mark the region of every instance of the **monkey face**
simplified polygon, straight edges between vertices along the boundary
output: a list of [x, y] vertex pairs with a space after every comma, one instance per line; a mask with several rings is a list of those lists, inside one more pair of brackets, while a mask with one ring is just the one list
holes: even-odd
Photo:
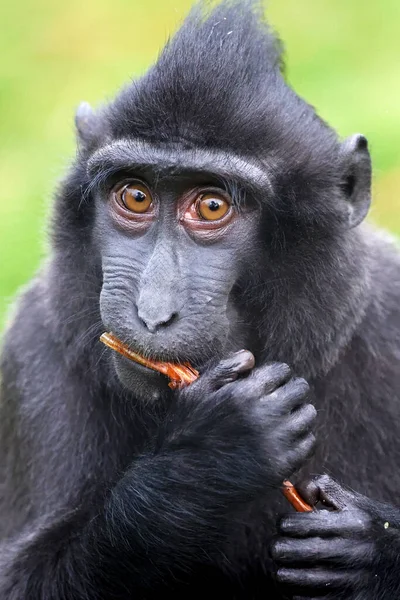
[[[209, 173], [189, 172], [172, 173], [167, 168], [162, 175], [149, 168], [141, 168], [133, 172], [118, 173], [97, 192], [95, 237], [101, 258], [103, 280], [100, 302], [101, 316], [105, 329], [112, 332], [137, 352], [152, 359], [183, 363], [188, 361], [198, 369], [228, 351], [252, 346], [244, 333], [238, 298], [235, 290], [243, 275], [243, 256], [247, 257], [256, 246], [256, 226], [258, 210], [255, 204], [238, 198], [237, 191], [229, 190], [229, 183]], [[155, 394], [168, 389], [165, 378], [116, 354], [113, 359], [119, 377], [124, 385], [137, 392], [144, 388], [148, 397], [150, 385]]]

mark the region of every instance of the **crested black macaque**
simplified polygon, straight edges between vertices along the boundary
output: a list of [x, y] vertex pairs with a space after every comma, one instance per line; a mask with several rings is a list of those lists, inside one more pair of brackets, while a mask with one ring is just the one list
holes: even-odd
[[[1, 535], [0, 596], [2, 600], [87, 600], [182, 597], [218, 594], [228, 599], [284, 598], [287, 590], [276, 580], [270, 551], [278, 516], [291, 510], [280, 490], [281, 481], [299, 471], [299, 478], [326, 471], [379, 501], [388, 501], [399, 487], [400, 349], [400, 255], [389, 240], [363, 223], [370, 204], [371, 166], [366, 139], [358, 134], [343, 141], [285, 81], [281, 44], [269, 27], [257, 2], [224, 2], [210, 10], [197, 5], [147, 73], [121, 91], [115, 101], [94, 111], [84, 104], [77, 111], [78, 152], [57, 193], [51, 223], [51, 254], [19, 299], [6, 334], [2, 353], [1, 448]], [[179, 392], [170, 390], [164, 377], [118, 356], [99, 342], [101, 332], [110, 330], [135, 350], [154, 359], [191, 363], [202, 375], [193, 385]]]

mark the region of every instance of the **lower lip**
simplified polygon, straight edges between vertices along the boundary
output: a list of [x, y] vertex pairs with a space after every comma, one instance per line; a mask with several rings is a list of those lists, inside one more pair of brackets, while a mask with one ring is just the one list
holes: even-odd
[[123, 361], [126, 366], [127, 364], [130, 368], [139, 370], [140, 371], [148, 376], [152, 374], [155, 376], [160, 377], [162, 374], [156, 371], [129, 359], [123, 356], [118, 356], [118, 360], [122, 360]]
[[152, 373], [159, 376], [161, 375], [161, 373], [143, 365], [123, 356], [124, 357], [122, 357], [126, 364], [129, 365], [134, 368], [138, 369], [139, 371], [143, 371], [143, 373], [148, 373], [146, 374]]

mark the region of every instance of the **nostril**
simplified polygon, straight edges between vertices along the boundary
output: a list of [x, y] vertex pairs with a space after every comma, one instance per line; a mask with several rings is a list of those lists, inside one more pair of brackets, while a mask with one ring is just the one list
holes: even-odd
[[138, 315], [144, 326], [152, 333], [154, 333], [161, 329], [163, 329], [171, 325], [177, 320], [178, 316], [175, 312], [168, 316], [164, 317], [159, 317], [155, 319], [152, 319], [144, 315], [139, 312]]
[[177, 320], [178, 316], [178, 314], [176, 313], [172, 313], [168, 319], [164, 321], [161, 322], [160, 325], [162, 327], [170, 326], [171, 325]]

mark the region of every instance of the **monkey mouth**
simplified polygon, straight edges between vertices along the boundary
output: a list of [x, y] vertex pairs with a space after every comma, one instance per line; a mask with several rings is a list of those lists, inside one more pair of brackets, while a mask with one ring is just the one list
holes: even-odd
[[131, 360], [116, 352], [113, 352], [110, 357], [117, 376], [123, 387], [137, 395], [141, 396], [144, 390], [145, 395], [164, 394], [171, 390], [168, 386], [168, 379], [160, 373]]
[[121, 361], [127, 368], [134, 369], [143, 374], [144, 374], [148, 377], [152, 375], [158, 377], [162, 377], [162, 373], [140, 363], [132, 360], [120, 354], [114, 354], [113, 356], [114, 360]]
[[120, 340], [112, 333], [104, 332], [100, 338], [103, 343], [124, 357], [125, 359], [133, 362], [147, 371], [153, 371], [159, 374], [165, 375], [169, 380], [169, 388], [176, 389], [189, 385], [199, 377], [199, 372], [188, 363], [180, 364], [169, 362], [165, 362], [149, 359], [134, 351]]

